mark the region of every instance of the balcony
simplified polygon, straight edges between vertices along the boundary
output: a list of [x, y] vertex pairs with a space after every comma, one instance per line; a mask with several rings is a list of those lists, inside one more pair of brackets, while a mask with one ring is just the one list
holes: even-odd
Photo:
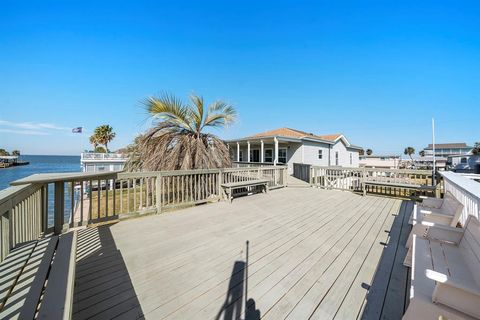
[[[423, 176], [400, 171], [379, 173], [331, 168], [327, 171], [314, 168], [308, 189], [288, 186], [287, 168], [282, 166], [163, 172], [37, 175], [18, 181], [10, 188], [0, 192], [2, 262], [0, 272], [6, 276], [0, 294], [2, 304], [0, 318], [21, 317], [29, 312], [78, 319], [96, 318], [149, 319], [366, 319], [400, 319], [408, 305], [409, 271], [402, 265], [406, 254], [405, 243], [411, 227], [407, 224], [414, 204], [402, 194], [393, 193], [388, 197], [378, 197], [357, 192], [367, 177], [396, 183], [414, 179], [414, 183], [426, 183]], [[223, 201], [222, 183], [260, 179], [266, 179], [272, 192], [257, 195], [253, 190], [239, 190], [248, 196], [235, 198], [232, 204]], [[468, 214], [478, 214], [478, 200], [467, 191], [461, 191], [469, 201]], [[448, 190], [459, 189], [458, 181], [443, 182]], [[56, 268], [62, 262], [66, 268]]]
[[128, 156], [124, 154], [114, 153], [81, 153], [81, 162], [95, 161], [119, 161], [124, 162], [128, 160]]

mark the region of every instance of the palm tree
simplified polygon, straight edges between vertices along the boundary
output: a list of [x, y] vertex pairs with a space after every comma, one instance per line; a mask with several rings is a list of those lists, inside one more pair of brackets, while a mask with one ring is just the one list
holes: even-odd
[[371, 155], [373, 153], [372, 149], [367, 149], [366, 152], [367, 155]]
[[423, 157], [425, 156], [425, 151], [423, 150], [422, 149], [419, 153], [420, 156]]
[[94, 151], [96, 148], [97, 150], [98, 144], [99, 146], [98, 138], [95, 134], [94, 134], [90, 136], [89, 141], [91, 145], [92, 143]]
[[137, 153], [136, 161], [129, 161], [126, 167], [132, 170], [178, 170], [219, 168], [232, 166], [229, 151], [225, 143], [215, 135], [204, 131], [208, 128], [216, 128], [228, 126], [236, 120], [236, 112], [234, 107], [222, 101], [215, 101], [206, 108], [202, 97], [195, 95], [190, 96], [191, 105], [187, 105], [173, 95], [165, 94], [159, 97], [151, 97], [145, 100], [144, 104], [147, 111], [154, 120], [154, 126], [139, 138], [135, 149]]
[[415, 149], [412, 147], [406, 147], [404, 150], [404, 154], [409, 156], [412, 162], [413, 162], [413, 160], [412, 155], [415, 154]]
[[97, 127], [94, 131], [94, 135], [97, 139], [99, 143], [104, 145], [107, 152], [109, 151], [108, 148], [108, 143], [112, 141], [116, 135], [116, 134], [117, 133], [113, 132], [113, 128], [109, 125], [102, 125]]
[[472, 150], [472, 154], [477, 155], [479, 155], [480, 153], [480, 142], [475, 142], [474, 147]]
[[20, 156], [20, 151], [18, 150], [13, 150], [12, 153], [13, 156]]

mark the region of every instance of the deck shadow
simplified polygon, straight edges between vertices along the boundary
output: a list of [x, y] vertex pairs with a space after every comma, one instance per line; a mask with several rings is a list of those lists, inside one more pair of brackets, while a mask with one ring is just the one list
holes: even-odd
[[143, 318], [143, 312], [121, 252], [117, 248], [111, 230], [112, 224], [99, 227], [83, 229], [78, 232], [77, 258], [73, 310], [73, 319], [110, 319], [115, 318], [136, 319]]
[[390, 230], [383, 230], [389, 234], [387, 243], [380, 243], [384, 248], [371, 284], [362, 283], [362, 287], [367, 291], [365, 304], [360, 318], [364, 320], [383, 319], [401, 319], [408, 304], [409, 274], [409, 269], [402, 264], [407, 253], [405, 246], [411, 227], [408, 223], [413, 207], [413, 201], [404, 200], [401, 204], [399, 212], [394, 214], [395, 218]]
[[[260, 311], [256, 308], [256, 301], [252, 298], [248, 298], [248, 265], [249, 243], [247, 240], [246, 245], [246, 257], [245, 261], [235, 261], [233, 267], [225, 300], [215, 318], [215, 320], [237, 320], [241, 319], [250, 320], [260, 320], [261, 315]], [[245, 305], [245, 317], [242, 317], [243, 313], [243, 308]]]

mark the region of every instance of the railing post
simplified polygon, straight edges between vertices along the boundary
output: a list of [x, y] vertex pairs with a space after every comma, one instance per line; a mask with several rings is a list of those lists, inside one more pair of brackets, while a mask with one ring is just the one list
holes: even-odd
[[45, 184], [42, 188], [41, 195], [42, 199], [41, 206], [41, 231], [44, 235], [47, 233], [48, 225], [48, 184]]
[[56, 181], [55, 183], [54, 210], [54, 233], [57, 234], [61, 234], [63, 230], [64, 218], [64, 182], [62, 181]]
[[366, 171], [365, 167], [364, 168], [363, 166], [362, 175], [361, 181], [363, 194], [365, 197], [366, 193], [366, 185], [365, 183]]
[[309, 182], [311, 187], [313, 186], [314, 182], [314, 167], [312, 166], [310, 166], [309, 171]]
[[223, 200], [223, 190], [222, 186], [223, 182], [223, 170], [221, 169], [219, 169], [218, 176], [218, 187], [219, 201]]
[[162, 175], [160, 174], [159, 173], [156, 177], [156, 182], [155, 180], [156, 186], [156, 191], [155, 189], [156, 197], [156, 204], [157, 214], [160, 214], [162, 210]]

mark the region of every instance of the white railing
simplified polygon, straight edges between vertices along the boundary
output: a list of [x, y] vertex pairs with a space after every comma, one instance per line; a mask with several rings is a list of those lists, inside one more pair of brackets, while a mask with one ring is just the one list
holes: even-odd
[[464, 209], [461, 217], [460, 222], [464, 225], [468, 217], [468, 215], [472, 215], [478, 218], [480, 217], [480, 183], [456, 173], [449, 171], [441, 172], [439, 173], [443, 178], [444, 187], [444, 191], [452, 193], [453, 196], [464, 205]]
[[434, 193], [435, 187], [432, 183], [432, 172], [424, 170], [386, 169], [356, 168], [340, 167], [330, 167], [310, 166], [309, 178], [311, 186], [328, 189], [334, 189], [354, 191], [368, 193], [385, 194], [395, 196], [400, 196], [409, 197], [423, 190], [429, 189]]
[[232, 167], [236, 168], [243, 167], [257, 167], [274, 166], [274, 163], [272, 162], [249, 162], [235, 161], [232, 163]]
[[128, 160], [128, 156], [124, 154], [114, 153], [81, 153], [81, 160], [101, 160], [105, 161], [112, 160], [124, 160], [124, 161]]

